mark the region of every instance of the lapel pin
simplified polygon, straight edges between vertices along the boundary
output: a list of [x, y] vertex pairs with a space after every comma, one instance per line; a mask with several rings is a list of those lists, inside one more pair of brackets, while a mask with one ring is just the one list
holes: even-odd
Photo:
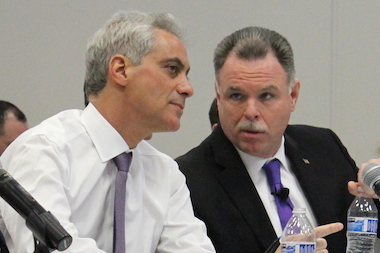
[[304, 163], [306, 164], [310, 164], [310, 161], [307, 159], [303, 158]]

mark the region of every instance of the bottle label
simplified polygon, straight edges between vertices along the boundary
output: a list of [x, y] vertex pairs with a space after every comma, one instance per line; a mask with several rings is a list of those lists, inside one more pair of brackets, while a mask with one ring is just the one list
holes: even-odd
[[358, 232], [373, 233], [377, 233], [378, 223], [378, 219], [373, 218], [359, 217], [348, 217], [347, 231], [352, 232]]
[[283, 242], [281, 245], [282, 251], [280, 252], [285, 253], [313, 253], [317, 252], [315, 250], [316, 246], [315, 242]]

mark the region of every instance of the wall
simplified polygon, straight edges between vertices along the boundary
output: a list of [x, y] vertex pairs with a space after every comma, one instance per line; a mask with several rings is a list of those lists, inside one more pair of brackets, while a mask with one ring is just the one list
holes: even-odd
[[380, 36], [377, 31], [380, 26], [380, 3], [376, 1], [333, 0], [315, 1], [294, 0], [284, 1], [255, 1], [251, 0], [229, 1], [225, 0], [191, 1], [170, 0], [154, 1], [131, 0], [127, 1], [74, 0], [68, 1], [58, 0], [52, 1], [44, 0], [0, 0], [0, 89], [0, 99], [8, 100], [19, 106], [26, 114], [32, 127], [46, 118], [62, 110], [74, 108], [83, 108], [84, 55], [87, 39], [117, 10], [137, 9], [143, 11], [165, 11], [170, 12], [180, 19], [187, 31], [187, 39], [188, 53], [191, 64], [190, 78], [195, 90], [195, 95], [187, 102], [181, 128], [178, 132], [155, 134], [150, 142], [160, 150], [174, 157], [184, 153], [201, 142], [211, 132], [207, 112], [214, 96], [212, 60], [213, 51], [217, 43], [225, 36], [240, 28], [253, 25], [262, 26], [275, 30], [287, 37], [294, 49], [297, 76], [301, 81], [301, 92], [296, 111], [292, 115], [291, 122], [332, 128], [340, 137], [358, 164], [379, 155], [379, 118], [377, 98], [380, 94], [380, 87], [377, 83], [380, 78], [379, 42]]

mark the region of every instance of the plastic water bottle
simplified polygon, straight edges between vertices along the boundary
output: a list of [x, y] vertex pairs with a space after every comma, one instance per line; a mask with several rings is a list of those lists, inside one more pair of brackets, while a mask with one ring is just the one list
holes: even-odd
[[374, 253], [375, 240], [377, 235], [378, 221], [378, 211], [374, 202], [372, 198], [356, 197], [352, 203], [348, 211], [347, 226], [347, 253]]
[[280, 240], [281, 245], [282, 253], [316, 253], [316, 236], [313, 228], [310, 222], [306, 216], [306, 208], [293, 208], [293, 216], [289, 220], [283, 231], [282, 236]]

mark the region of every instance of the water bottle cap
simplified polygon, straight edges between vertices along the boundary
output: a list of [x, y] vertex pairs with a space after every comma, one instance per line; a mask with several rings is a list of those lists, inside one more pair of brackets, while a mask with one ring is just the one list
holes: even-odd
[[305, 213], [306, 212], [306, 208], [302, 207], [295, 207], [292, 212], [294, 213], [292, 214]]

